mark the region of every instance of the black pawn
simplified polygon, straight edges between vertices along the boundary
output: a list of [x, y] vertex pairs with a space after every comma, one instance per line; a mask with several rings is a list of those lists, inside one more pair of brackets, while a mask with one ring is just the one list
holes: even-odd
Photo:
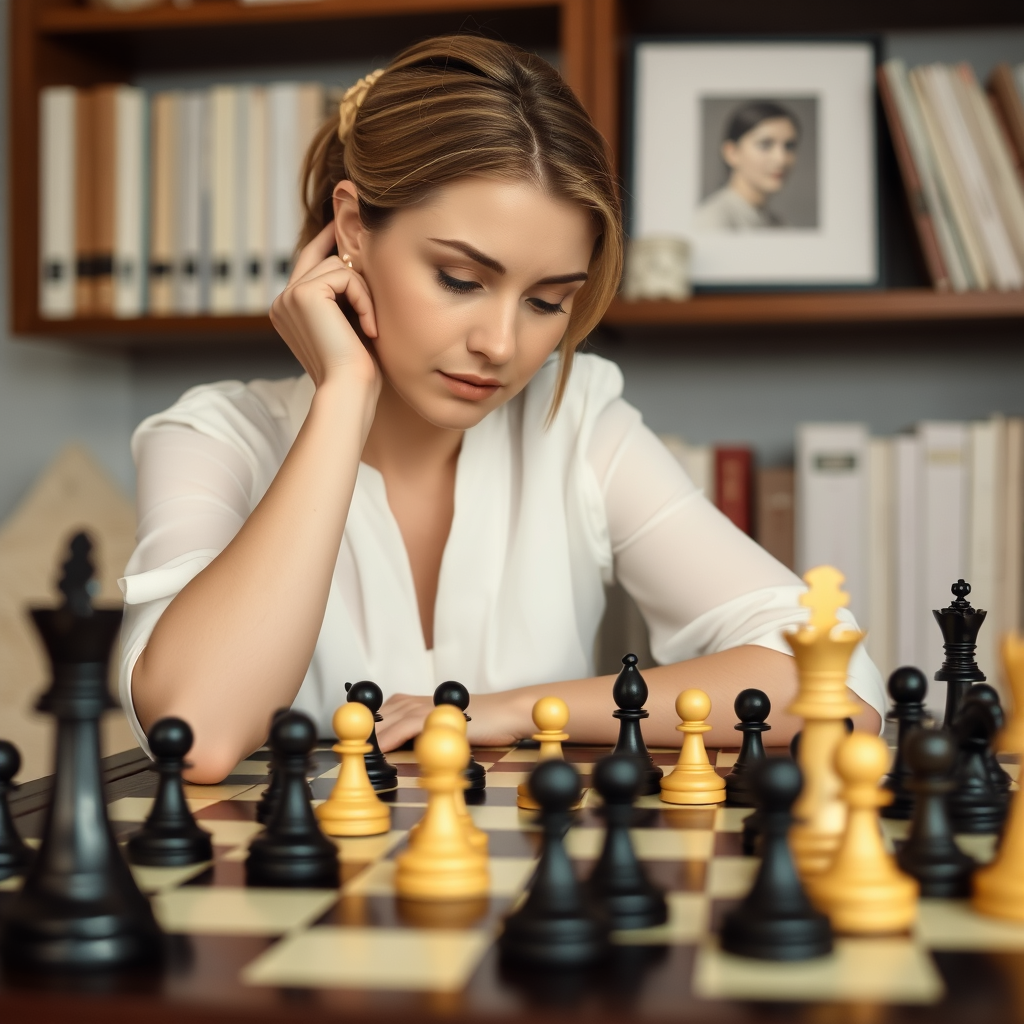
[[802, 887], [793, 862], [787, 839], [792, 820], [791, 809], [802, 787], [802, 774], [797, 764], [790, 759], [771, 757], [761, 762], [750, 772], [750, 789], [757, 802], [761, 833], [762, 861], [752, 889], [740, 905], [726, 915], [721, 932], [722, 949], [735, 954], [758, 959], [795, 961], [826, 955], [832, 950], [831, 930], [827, 917], [813, 909]]
[[[994, 745], [986, 748], [985, 756], [986, 764], [990, 779], [996, 788], [1009, 794], [1012, 782], [1011, 777], [1007, 774], [998, 761]], [[997, 708], [1000, 721], [1004, 716], [1003, 711], [997, 691], [987, 683], [980, 683], [971, 687], [969, 694], [969, 699], [982, 701]]]
[[892, 819], [905, 820], [910, 818], [914, 807], [915, 792], [906, 787], [912, 774], [906, 763], [904, 749], [907, 736], [923, 722], [927, 714], [924, 703], [927, 693], [927, 679], [921, 671], [912, 667], [901, 667], [890, 675], [887, 686], [889, 694], [895, 704], [886, 719], [898, 722], [898, 730], [896, 754], [891, 770], [883, 779], [882, 786], [893, 793], [893, 802], [881, 809], [881, 816]]
[[950, 774], [957, 753], [953, 740], [947, 731], [917, 728], [907, 735], [904, 745], [905, 758], [914, 775], [907, 785], [917, 797], [909, 837], [898, 849], [896, 859], [901, 869], [918, 880], [922, 897], [947, 898], [962, 898], [970, 895], [970, 876], [977, 864], [956, 845], [946, 807], [946, 800], [954, 785]]
[[771, 710], [770, 700], [766, 694], [758, 689], [748, 688], [738, 694], [734, 702], [734, 711], [740, 722], [734, 728], [743, 734], [740, 752], [732, 769], [726, 777], [726, 805], [752, 807], [754, 802], [748, 790], [747, 784], [751, 767], [766, 758], [761, 734], [772, 729], [766, 722]]
[[[281, 790], [281, 777], [277, 770], [274, 758], [272, 753], [269, 764], [270, 768], [269, 780], [257, 804], [256, 817], [259, 823], [266, 825], [273, 815], [279, 799]], [[285, 706], [276, 710], [273, 715], [271, 729], [281, 716], [287, 714], [290, 709]]]
[[276, 719], [271, 731], [270, 742], [275, 756], [276, 772], [281, 776], [279, 801], [265, 831], [252, 840], [246, 862], [246, 882], [253, 886], [320, 888], [337, 888], [339, 884], [339, 865], [337, 847], [322, 832], [311, 805], [305, 775], [308, 756], [316, 741], [316, 731], [312, 721], [300, 712], [290, 711]]
[[58, 609], [32, 609], [32, 619], [44, 642], [52, 668], [51, 685], [36, 706], [57, 719], [53, 785], [40, 847], [21, 889], [5, 912], [1, 949], [7, 967], [43, 971], [98, 971], [140, 966], [161, 960], [164, 940], [146, 897], [141, 894], [115, 839], [108, 818], [101, 771], [99, 721], [105, 711], [115, 706], [107, 687], [109, 653], [121, 625], [122, 610], [94, 609], [91, 602], [93, 571], [90, 558], [91, 544], [85, 533], [75, 536], [60, 587], [67, 601]]
[[654, 765], [642, 735], [640, 721], [650, 716], [644, 708], [649, 692], [646, 683], [637, 667], [637, 657], [631, 653], [622, 658], [623, 667], [614, 683], [612, 693], [617, 709], [613, 714], [620, 724], [618, 737], [613, 753], [632, 756], [639, 759], [644, 769], [640, 794], [645, 795], [659, 794], [663, 774], [662, 768]]
[[181, 773], [187, 765], [184, 759], [193, 744], [192, 730], [184, 720], [172, 717], [162, 719], [154, 724], [148, 735], [150, 748], [155, 757], [154, 769], [160, 776], [157, 792], [151, 812], [141, 830], [127, 842], [127, 855], [129, 862], [145, 866], [173, 867], [209, 861], [213, 858], [211, 835], [196, 824], [186, 801]]
[[375, 725], [384, 719], [379, 712], [383, 702], [383, 694], [381, 688], [373, 681], [362, 681], [354, 684], [346, 683], [345, 688], [348, 694], [347, 701], [363, 704], [370, 710], [374, 718], [374, 727], [368, 740], [373, 750], [364, 755], [367, 772], [374, 790], [380, 792], [390, 792], [397, 789], [398, 770], [387, 761], [379, 746]]
[[594, 770], [592, 783], [603, 800], [602, 814], [606, 823], [606, 833], [602, 852], [587, 883], [588, 892], [597, 906], [601, 908], [611, 928], [617, 930], [645, 928], [663, 924], [667, 919], [667, 906], [664, 896], [648, 879], [635, 853], [629, 831], [633, 813], [633, 804], [642, 782], [642, 766], [636, 758], [614, 754], [599, 761]]
[[984, 610], [973, 608], [967, 598], [972, 588], [962, 578], [950, 587], [955, 599], [947, 608], [932, 611], [942, 633], [945, 657], [942, 666], [934, 675], [935, 680], [948, 682], [943, 727], [950, 728], [972, 685], [987, 680], [975, 661], [976, 639], [987, 614]]
[[608, 951], [607, 926], [589, 908], [564, 847], [563, 838], [571, 820], [570, 808], [580, 799], [580, 775], [571, 764], [561, 760], [549, 760], [538, 764], [530, 775], [529, 784], [532, 797], [540, 806], [540, 821], [543, 831], [541, 856], [526, 899], [518, 910], [507, 918], [499, 942], [502, 955], [511, 962], [552, 970], [583, 967], [599, 961]]
[[16, 875], [24, 874], [33, 859], [33, 850], [24, 843], [13, 822], [8, 803], [8, 795], [14, 787], [13, 778], [21, 768], [21, 757], [16, 747], [8, 741], [0, 740], [0, 880]]
[[1008, 807], [1008, 793], [992, 784], [986, 761], [986, 752], [1002, 723], [1002, 711], [982, 700], [969, 699], [964, 701], [954, 721], [952, 730], [958, 749], [953, 775], [955, 787], [948, 797], [948, 809], [954, 832], [972, 834], [995, 833], [1000, 832]]
[[[456, 681], [446, 681], [436, 688], [433, 695], [433, 702], [435, 706], [448, 704], [453, 705], [463, 712], [467, 722], [473, 719], [466, 713], [470, 700], [469, 691], [464, 685]], [[476, 761], [471, 752], [469, 762], [463, 773], [464, 777], [468, 783], [466, 793], [481, 791], [486, 787], [486, 769]]]

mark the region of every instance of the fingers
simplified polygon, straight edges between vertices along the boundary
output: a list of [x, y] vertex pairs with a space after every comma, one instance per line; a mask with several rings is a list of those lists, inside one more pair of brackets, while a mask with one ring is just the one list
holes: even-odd
[[332, 220], [300, 251], [289, 279], [289, 285], [296, 282], [327, 257], [335, 246], [334, 222]]
[[426, 718], [433, 705], [430, 698], [399, 694], [388, 698], [380, 710], [384, 720], [377, 727], [378, 742], [384, 752], [394, 750], [420, 733]]

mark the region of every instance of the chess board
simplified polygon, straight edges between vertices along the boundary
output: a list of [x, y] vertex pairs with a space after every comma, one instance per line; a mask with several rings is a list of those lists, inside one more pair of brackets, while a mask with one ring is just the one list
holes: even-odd
[[[241, 763], [221, 785], [186, 787], [195, 818], [214, 836], [214, 861], [179, 869], [133, 868], [172, 944], [168, 965], [154, 975], [114, 981], [98, 1020], [192, 1020], [331, 1019], [356, 1013], [370, 1021], [386, 1017], [512, 1019], [549, 1007], [578, 1018], [620, 1011], [636, 1018], [694, 1017], [712, 1021], [763, 1020], [781, 1013], [808, 1013], [816, 1020], [827, 1003], [829, 1020], [919, 1019], [921, 1006], [958, 1020], [970, 1008], [985, 1009], [989, 1021], [1024, 1010], [1024, 927], [979, 917], [962, 901], [924, 901], [913, 934], [875, 939], [838, 939], [833, 956], [798, 964], [758, 962], [721, 953], [714, 937], [723, 914], [748, 891], [758, 863], [741, 852], [742, 808], [669, 806], [654, 796], [639, 800], [632, 836], [650, 875], [667, 892], [670, 920], [659, 928], [614, 934], [614, 955], [600, 970], [579, 976], [516, 972], [501, 965], [495, 943], [502, 919], [522, 894], [536, 862], [540, 839], [532, 814], [516, 808], [516, 788], [537, 760], [535, 748], [475, 749], [487, 772], [487, 789], [469, 810], [490, 843], [491, 898], [451, 905], [399, 901], [393, 887], [395, 858], [427, 802], [411, 751], [387, 755], [399, 770], [399, 788], [391, 797], [392, 829], [383, 836], [338, 840], [343, 868], [341, 890], [255, 889], [243, 884], [248, 841], [261, 829], [254, 812], [267, 780], [269, 754], [262, 751]], [[118, 838], [126, 839], [147, 815], [157, 780], [137, 753], [106, 759], [110, 818]], [[600, 852], [603, 830], [594, 795], [588, 788], [566, 847], [583, 878]], [[40, 993], [23, 979], [5, 977], [0, 985], [0, 1020], [41, 1019], [38, 1002], [71, 998], [55, 992]], [[25, 835], [39, 836], [46, 793], [33, 783], [13, 801], [13, 810]], [[314, 799], [325, 799], [338, 772], [337, 758], [326, 745], [313, 754], [309, 776]], [[594, 762], [608, 750], [568, 745], [566, 752], [587, 785]], [[994, 836], [966, 840], [981, 860], [993, 856]], [[737, 753], [726, 750], [709, 752], [720, 774], [726, 774]], [[907, 822], [884, 823], [889, 842], [905, 834]], [[676, 751], [656, 750], [653, 759], [666, 768], [675, 762]], [[21, 880], [0, 882], [0, 909]], [[865, 1017], [865, 1003], [880, 1009]]]

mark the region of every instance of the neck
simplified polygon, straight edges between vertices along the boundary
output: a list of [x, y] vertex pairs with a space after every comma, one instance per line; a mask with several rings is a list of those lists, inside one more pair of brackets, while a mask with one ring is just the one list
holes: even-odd
[[734, 191], [753, 207], [758, 208], [764, 205], [768, 195], [750, 184], [748, 180], [741, 176], [738, 172], [734, 171], [731, 176], [729, 186]]
[[362, 460], [387, 475], [388, 471], [428, 473], [448, 464], [458, 456], [464, 431], [440, 427], [428, 422], [406, 403], [385, 378], [370, 431], [363, 449]]

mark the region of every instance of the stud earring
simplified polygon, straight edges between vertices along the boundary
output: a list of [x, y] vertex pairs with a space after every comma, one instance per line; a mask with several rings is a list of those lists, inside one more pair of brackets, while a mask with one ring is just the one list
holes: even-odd
[[341, 260], [349, 269], [353, 269], [353, 264], [350, 256], [347, 252], [342, 255]]

